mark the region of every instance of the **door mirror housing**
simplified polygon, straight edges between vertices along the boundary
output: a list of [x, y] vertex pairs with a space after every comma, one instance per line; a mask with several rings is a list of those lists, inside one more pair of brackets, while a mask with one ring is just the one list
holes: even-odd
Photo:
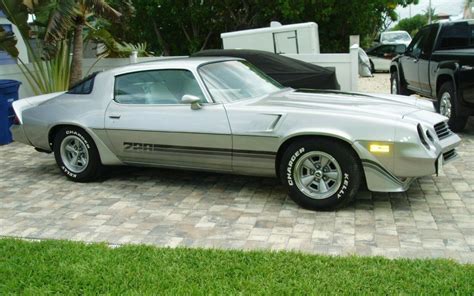
[[191, 95], [183, 95], [181, 102], [185, 104], [190, 104], [192, 110], [197, 110], [202, 108], [202, 106], [200, 104], [201, 99], [199, 97]]

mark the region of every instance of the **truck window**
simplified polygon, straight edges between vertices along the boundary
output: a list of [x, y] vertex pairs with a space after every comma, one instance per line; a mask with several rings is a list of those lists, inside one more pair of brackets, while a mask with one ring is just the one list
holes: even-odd
[[469, 27], [470, 27], [471, 36], [470, 39], [470, 48], [474, 47], [474, 25], [470, 25]]
[[439, 49], [442, 50], [456, 49], [465, 48], [469, 48], [471, 43], [470, 41], [472, 33], [472, 29], [467, 22], [462, 22], [458, 23], [447, 25], [442, 29], [439, 42]]
[[437, 34], [439, 29], [439, 25], [438, 24], [434, 24], [429, 27], [429, 32], [426, 38], [425, 38], [422, 50], [421, 58], [423, 59], [427, 59], [431, 56], [435, 43]]
[[423, 46], [427, 36], [428, 35], [430, 31], [430, 27], [426, 27], [424, 28], [423, 28], [417, 33], [407, 49], [407, 54], [413, 57], [414, 57], [418, 58], [420, 55], [422, 51]]

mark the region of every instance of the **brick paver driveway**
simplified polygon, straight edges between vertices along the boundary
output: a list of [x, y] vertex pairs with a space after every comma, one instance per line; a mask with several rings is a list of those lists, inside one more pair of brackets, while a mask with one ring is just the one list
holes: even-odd
[[57, 169], [53, 156], [35, 152], [31, 147], [15, 144], [0, 147], [0, 235], [40, 239], [68, 239], [86, 241], [105, 241], [111, 244], [144, 243], [165, 246], [181, 246], [256, 249], [292, 249], [315, 253], [336, 254], [382, 255], [390, 257], [448, 257], [464, 262], [474, 262], [474, 126], [472, 122], [467, 132], [462, 135], [461, 159], [445, 167], [445, 175], [422, 178], [406, 193], [388, 194], [361, 192], [353, 205], [337, 212], [313, 212], [302, 209], [288, 199], [284, 189], [273, 179], [155, 169], [127, 168], [114, 168], [99, 182], [84, 184], [69, 182]]

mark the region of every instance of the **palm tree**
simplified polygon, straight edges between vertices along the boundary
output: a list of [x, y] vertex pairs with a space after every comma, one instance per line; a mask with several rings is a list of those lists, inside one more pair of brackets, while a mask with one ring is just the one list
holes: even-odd
[[90, 26], [87, 20], [93, 16], [102, 17], [114, 21], [119, 19], [121, 14], [103, 0], [54, 0], [49, 7], [49, 22], [46, 31], [45, 42], [54, 42], [65, 39], [68, 33], [73, 31], [73, 44], [72, 42], [73, 51], [71, 67], [70, 85], [73, 85], [82, 79], [82, 69], [83, 47], [84, 41], [83, 37], [84, 27]]

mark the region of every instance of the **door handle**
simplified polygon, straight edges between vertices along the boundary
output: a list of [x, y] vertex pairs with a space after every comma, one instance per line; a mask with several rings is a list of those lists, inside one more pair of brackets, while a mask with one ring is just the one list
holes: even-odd
[[120, 119], [121, 117], [121, 115], [117, 114], [113, 114], [109, 115], [109, 118], [112, 119]]

